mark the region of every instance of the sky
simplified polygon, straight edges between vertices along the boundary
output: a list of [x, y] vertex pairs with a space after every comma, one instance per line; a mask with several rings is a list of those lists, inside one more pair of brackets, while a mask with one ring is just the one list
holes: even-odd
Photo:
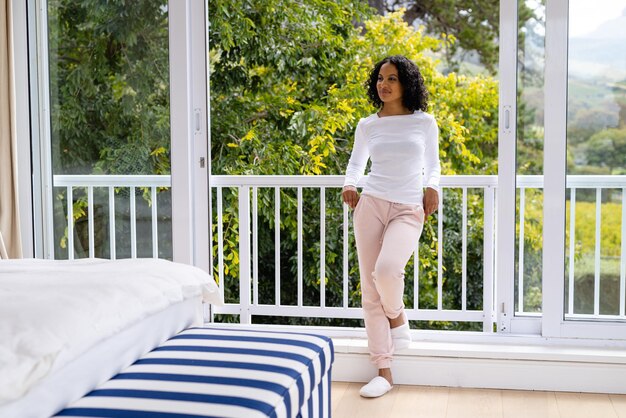
[[569, 0], [570, 19], [569, 26], [570, 36], [574, 37], [588, 34], [593, 31], [604, 22], [608, 21], [620, 16], [626, 8], [626, 0], [597, 0], [593, 1], [585, 0]]

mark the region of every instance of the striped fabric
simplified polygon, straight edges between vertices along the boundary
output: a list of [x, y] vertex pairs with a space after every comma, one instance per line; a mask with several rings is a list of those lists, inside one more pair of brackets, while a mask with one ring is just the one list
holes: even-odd
[[326, 337], [307, 333], [265, 331], [237, 328], [219, 328], [204, 327], [185, 330], [141, 358], [132, 365], [61, 412], [56, 416], [107, 417], [125, 418], [146, 417], [162, 418], [195, 417], [300, 417], [305, 418], [330, 417], [330, 389], [331, 369], [334, 358], [332, 340]]

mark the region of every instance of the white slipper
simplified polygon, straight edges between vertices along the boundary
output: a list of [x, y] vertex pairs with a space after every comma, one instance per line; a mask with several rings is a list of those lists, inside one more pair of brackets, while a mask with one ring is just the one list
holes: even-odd
[[399, 350], [409, 348], [411, 341], [410, 328], [407, 322], [399, 327], [393, 328], [390, 330], [395, 350]]
[[368, 398], [372, 398], [379, 397], [385, 394], [392, 389], [392, 385], [385, 378], [380, 376], [376, 376], [367, 384], [363, 386], [360, 390], [360, 396]]

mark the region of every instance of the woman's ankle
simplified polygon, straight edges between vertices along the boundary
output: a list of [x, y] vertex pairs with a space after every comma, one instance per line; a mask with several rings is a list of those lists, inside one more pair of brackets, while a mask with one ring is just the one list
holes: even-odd
[[391, 329], [399, 327], [405, 324], [406, 322], [405, 316], [402, 312], [398, 317], [394, 318], [395, 319], [388, 318], [390, 325]]
[[384, 378], [391, 384], [389, 385], [393, 385], [393, 383], [391, 369], [389, 368], [383, 368], [379, 369], [379, 376]]

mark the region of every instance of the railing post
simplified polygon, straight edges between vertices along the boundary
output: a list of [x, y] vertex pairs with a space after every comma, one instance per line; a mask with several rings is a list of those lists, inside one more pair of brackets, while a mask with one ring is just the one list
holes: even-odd
[[519, 227], [518, 250], [518, 311], [523, 313], [524, 311], [525, 290], [524, 283], [524, 264], [525, 242], [525, 188], [520, 186], [519, 191]]
[[250, 296], [251, 274], [250, 227], [250, 186], [240, 186], [238, 199], [239, 203], [239, 268], [240, 278], [239, 282], [240, 288], [240, 323], [245, 324], [251, 324], [250, 308], [251, 300]]
[[484, 252], [483, 259], [483, 332], [488, 333], [493, 332], [493, 306], [494, 284], [494, 237], [494, 209], [495, 203], [494, 192], [494, 188], [486, 186], [484, 190], [484, 229], [483, 248]]
[[74, 229], [73, 198], [73, 189], [71, 185], [67, 187], [67, 203], [68, 235], [68, 259], [73, 261], [74, 257]]

